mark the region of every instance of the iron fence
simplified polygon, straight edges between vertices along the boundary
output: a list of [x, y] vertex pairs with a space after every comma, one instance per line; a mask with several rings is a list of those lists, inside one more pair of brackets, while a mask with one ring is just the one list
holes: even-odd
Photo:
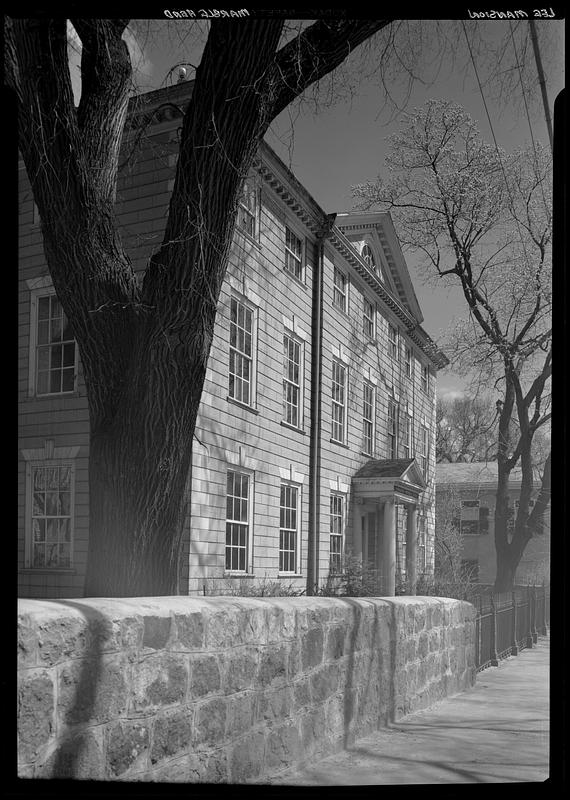
[[549, 586], [537, 586], [517, 587], [510, 593], [482, 595], [471, 601], [478, 609], [475, 634], [476, 666], [478, 672], [490, 666], [497, 666], [500, 659], [516, 655], [523, 649], [533, 647], [537, 642], [539, 635], [547, 635], [550, 622], [550, 597]]

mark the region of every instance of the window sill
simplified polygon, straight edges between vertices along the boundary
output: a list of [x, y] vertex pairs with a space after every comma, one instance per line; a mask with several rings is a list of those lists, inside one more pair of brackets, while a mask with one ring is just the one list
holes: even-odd
[[306, 431], [301, 428], [295, 426], [288, 423], [284, 421], [281, 421], [280, 424], [281, 426], [293, 431], [294, 431], [302, 435], [306, 435]]
[[261, 251], [262, 247], [260, 242], [255, 238], [249, 234], [244, 230], [238, 226], [236, 226], [235, 231], [239, 233], [249, 243], [254, 245], [257, 249]]
[[349, 314], [347, 309], [344, 309], [339, 306], [333, 302], [332, 305], [333, 309], [341, 313], [346, 317], [349, 318]]
[[335, 440], [331, 438], [329, 441], [333, 444], [345, 449], [350, 449], [348, 444]]
[[279, 572], [277, 576], [278, 579], [297, 578], [301, 578], [304, 576], [300, 573], [289, 573]]
[[78, 398], [82, 396], [78, 389], [74, 391], [48, 394], [38, 394], [36, 393], [28, 394], [27, 397], [23, 398], [23, 402], [39, 401], [57, 399]]
[[283, 267], [283, 273], [293, 280], [297, 284], [305, 290], [309, 290], [308, 289], [307, 285], [304, 279], [299, 278], [290, 271], [285, 267]]
[[226, 399], [229, 403], [249, 412], [253, 414], [258, 415], [259, 411], [255, 408], [239, 401], [227, 395]]
[[373, 454], [365, 452], [366, 451], [361, 451], [360, 454], [362, 456], [370, 459], [374, 459], [375, 457]]
[[234, 571], [228, 570], [223, 572], [223, 578], [254, 578], [255, 576], [254, 572], [250, 572]]

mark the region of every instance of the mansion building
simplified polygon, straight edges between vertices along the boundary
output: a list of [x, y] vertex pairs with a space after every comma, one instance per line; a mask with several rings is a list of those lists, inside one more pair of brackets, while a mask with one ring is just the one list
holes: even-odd
[[[193, 447], [190, 515], [184, 527], [184, 592], [216, 594], [241, 579], [283, 581], [311, 591], [340, 569], [347, 554], [366, 561], [378, 575], [378, 595], [393, 596], [401, 580], [413, 589], [415, 575], [433, 572], [435, 507], [435, 387], [437, 370], [449, 362], [421, 326], [423, 317], [389, 213], [326, 213], [267, 144], [262, 142], [243, 190], [218, 312]], [[88, 461], [89, 451], [89, 413], [78, 349], [51, 282], [43, 250], [40, 225], [24, 166], [20, 163], [19, 292], [19, 435], [18, 554], [19, 596], [61, 599], [82, 596], [89, 531]], [[181, 115], [193, 85], [189, 81], [133, 98], [125, 131], [117, 197], [117, 219], [123, 243], [136, 269], [144, 271], [150, 255], [161, 244], [176, 165]]]

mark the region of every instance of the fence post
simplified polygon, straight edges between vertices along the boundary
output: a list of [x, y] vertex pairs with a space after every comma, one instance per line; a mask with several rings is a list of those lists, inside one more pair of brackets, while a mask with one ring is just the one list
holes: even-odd
[[530, 596], [530, 584], [527, 584], [527, 593], [526, 591], [527, 599], [527, 621], [526, 644], [527, 648], [532, 649], [533, 645], [532, 628], [532, 606]]
[[498, 666], [499, 662], [497, 650], [497, 635], [496, 637], [497, 619], [496, 608], [494, 600], [494, 595], [491, 595], [491, 608], [492, 612], [491, 619], [491, 636], [490, 659], [491, 666]]
[[547, 628], [546, 617], [546, 597], [545, 584], [543, 580], [542, 589], [542, 607], [541, 622], [540, 633], [542, 636], [546, 636], [548, 632]]
[[536, 626], [537, 608], [537, 596], [536, 585], [533, 585], [532, 590], [533, 605], [532, 608], [532, 617], [531, 632], [533, 643], [536, 644], [538, 640], [538, 631]]
[[511, 655], [517, 656], [519, 652], [517, 641], [517, 610], [516, 593], [513, 588], [512, 595], [512, 634]]

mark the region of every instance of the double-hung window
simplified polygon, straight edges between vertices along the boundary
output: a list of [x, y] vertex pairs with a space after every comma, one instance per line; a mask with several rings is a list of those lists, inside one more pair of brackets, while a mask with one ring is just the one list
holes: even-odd
[[404, 429], [403, 444], [404, 458], [408, 459], [411, 458], [412, 448], [412, 433], [413, 427], [412, 418], [410, 414], [405, 410], [404, 417]]
[[279, 545], [279, 573], [298, 573], [299, 510], [299, 487], [288, 483], [282, 483], [280, 487], [280, 522]]
[[77, 351], [76, 344], [70, 324], [57, 297], [53, 291], [44, 291], [33, 290], [31, 297], [32, 302], [31, 359], [33, 370], [31, 377], [31, 391], [40, 396], [69, 393], [76, 390], [77, 360]]
[[248, 179], [243, 182], [242, 191], [238, 203], [238, 228], [246, 233], [253, 238], [256, 238], [257, 234], [258, 204], [258, 190], [254, 180]]
[[286, 332], [283, 337], [283, 418], [284, 422], [299, 429], [302, 424], [302, 358], [303, 352], [301, 342]]
[[303, 280], [302, 257], [302, 243], [300, 238], [298, 237], [286, 226], [285, 231], [285, 270], [290, 273], [299, 280]]
[[375, 389], [373, 385], [367, 381], [363, 382], [363, 419], [362, 423], [363, 429], [363, 451], [366, 455], [373, 456], [374, 452], [375, 414]]
[[406, 345], [404, 349], [404, 359], [405, 375], [408, 379], [412, 378], [412, 352], [410, 347]]
[[346, 437], [346, 417], [347, 395], [347, 369], [338, 359], [333, 359], [332, 364], [332, 427], [331, 438], [336, 442], [344, 444]]
[[420, 466], [423, 472], [425, 478], [427, 475], [429, 459], [429, 430], [426, 425], [422, 424], [420, 430]]
[[73, 501], [73, 464], [64, 462], [56, 462], [30, 463], [29, 484], [31, 492], [31, 539], [29, 565], [33, 568], [71, 568], [72, 553]]
[[330, 572], [340, 572], [342, 567], [343, 543], [344, 513], [344, 495], [332, 492], [330, 496]]
[[397, 458], [397, 442], [398, 438], [397, 431], [398, 405], [396, 401], [389, 398], [388, 403], [387, 430], [388, 436], [388, 456], [391, 460]]
[[333, 286], [333, 304], [345, 313], [347, 310], [347, 276], [339, 269], [335, 265], [334, 269]]
[[399, 359], [398, 358], [398, 332], [396, 327], [389, 323], [388, 324], [388, 352], [389, 356], [395, 360]]
[[251, 478], [250, 474], [228, 469], [227, 476], [225, 570], [235, 572], [247, 572], [249, 558], [251, 513]]
[[421, 386], [423, 391], [427, 394], [429, 391], [429, 367], [426, 365], [422, 365], [421, 374]]
[[374, 330], [375, 326], [374, 324], [375, 308], [374, 303], [369, 301], [365, 296], [363, 299], [363, 332], [364, 336], [370, 339], [374, 339]]
[[255, 310], [237, 297], [232, 297], [230, 303], [230, 354], [229, 363], [229, 397], [243, 404], [252, 406], [254, 399], [253, 389], [254, 385], [255, 333]]
[[479, 500], [462, 500], [460, 512], [460, 533], [466, 535], [472, 535], [487, 534], [489, 529], [488, 526], [488, 519], [489, 511], [488, 507], [481, 505]]
[[421, 512], [418, 516], [417, 545], [417, 558], [416, 556], [417, 569], [420, 574], [424, 573], [426, 568], [426, 516]]

